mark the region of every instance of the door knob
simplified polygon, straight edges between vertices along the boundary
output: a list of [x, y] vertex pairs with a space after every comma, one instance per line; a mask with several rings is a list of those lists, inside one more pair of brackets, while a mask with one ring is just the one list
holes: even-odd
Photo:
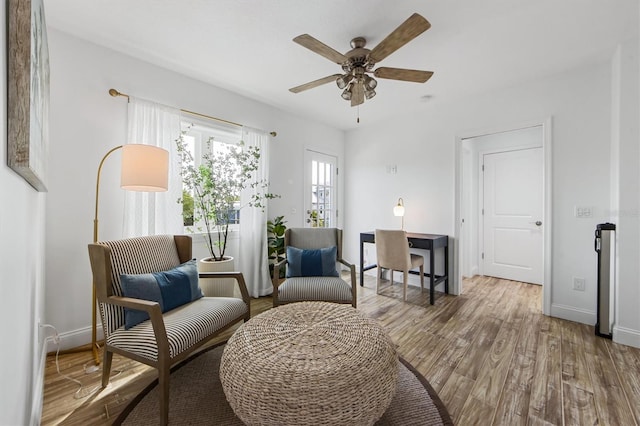
[[540, 221], [536, 221], [535, 224], [537, 226], [541, 226], [542, 224], [542, 222]]

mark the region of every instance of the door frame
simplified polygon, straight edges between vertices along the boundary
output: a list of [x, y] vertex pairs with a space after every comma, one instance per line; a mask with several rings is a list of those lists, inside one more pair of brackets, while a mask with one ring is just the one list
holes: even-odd
[[545, 223], [544, 231], [543, 262], [543, 284], [542, 313], [549, 316], [551, 312], [552, 260], [552, 146], [552, 116], [545, 119], [536, 120], [488, 129], [463, 132], [455, 137], [455, 195], [454, 199], [455, 209], [454, 238], [456, 242], [453, 252], [453, 282], [451, 288], [453, 294], [459, 295], [463, 292], [462, 269], [459, 264], [463, 258], [463, 248], [461, 242], [462, 229], [463, 183], [462, 175], [463, 155], [462, 143], [466, 139], [536, 126], [542, 126], [543, 174], [543, 223]]

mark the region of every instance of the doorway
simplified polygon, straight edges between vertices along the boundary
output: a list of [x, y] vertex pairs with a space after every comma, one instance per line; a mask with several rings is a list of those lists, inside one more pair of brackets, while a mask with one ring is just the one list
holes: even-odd
[[337, 157], [311, 150], [305, 150], [305, 174], [304, 191], [305, 227], [322, 227], [326, 228], [337, 227], [338, 201]]
[[463, 291], [463, 278], [478, 275], [488, 275], [543, 285], [542, 311], [546, 314], [550, 312], [551, 278], [551, 120], [492, 131], [470, 133], [456, 139], [456, 238], [457, 246], [454, 251], [453, 292], [460, 295]]

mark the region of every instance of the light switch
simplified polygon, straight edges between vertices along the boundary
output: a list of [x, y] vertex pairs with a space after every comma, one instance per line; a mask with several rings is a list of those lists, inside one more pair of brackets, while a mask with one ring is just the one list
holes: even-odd
[[592, 217], [592, 211], [591, 207], [585, 207], [575, 206], [574, 211], [575, 217], [578, 218], [588, 218]]

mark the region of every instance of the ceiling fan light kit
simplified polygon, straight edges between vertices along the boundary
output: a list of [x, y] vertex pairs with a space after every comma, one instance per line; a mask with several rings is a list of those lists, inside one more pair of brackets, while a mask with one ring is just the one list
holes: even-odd
[[376, 93], [374, 90], [370, 89], [365, 89], [365, 98], [368, 100], [372, 99], [376, 94]]
[[350, 82], [353, 78], [353, 75], [349, 74], [345, 74], [335, 79], [336, 83], [339, 89], [345, 89]]
[[377, 80], [365, 74], [364, 77], [364, 83], [365, 87], [371, 90], [375, 89], [377, 86]]
[[434, 72], [397, 68], [381, 67], [374, 70], [375, 65], [416, 37], [431, 27], [430, 23], [421, 15], [414, 13], [375, 47], [371, 50], [366, 48], [366, 39], [362, 37], [357, 37], [351, 40], [352, 50], [343, 54], [326, 45], [308, 34], [302, 34], [292, 40], [297, 43], [341, 66], [343, 74], [335, 74], [289, 89], [292, 93], [297, 93], [334, 81], [339, 89], [343, 90], [340, 97], [351, 102], [351, 107], [363, 104], [365, 99], [370, 100], [376, 95], [375, 89], [378, 84], [377, 80], [369, 75], [371, 73], [378, 78], [421, 83], [425, 82], [432, 76]]
[[351, 83], [342, 93], [341, 96], [343, 99], [348, 101], [351, 100], [352, 96], [352, 92], [351, 91], [352, 87]]

